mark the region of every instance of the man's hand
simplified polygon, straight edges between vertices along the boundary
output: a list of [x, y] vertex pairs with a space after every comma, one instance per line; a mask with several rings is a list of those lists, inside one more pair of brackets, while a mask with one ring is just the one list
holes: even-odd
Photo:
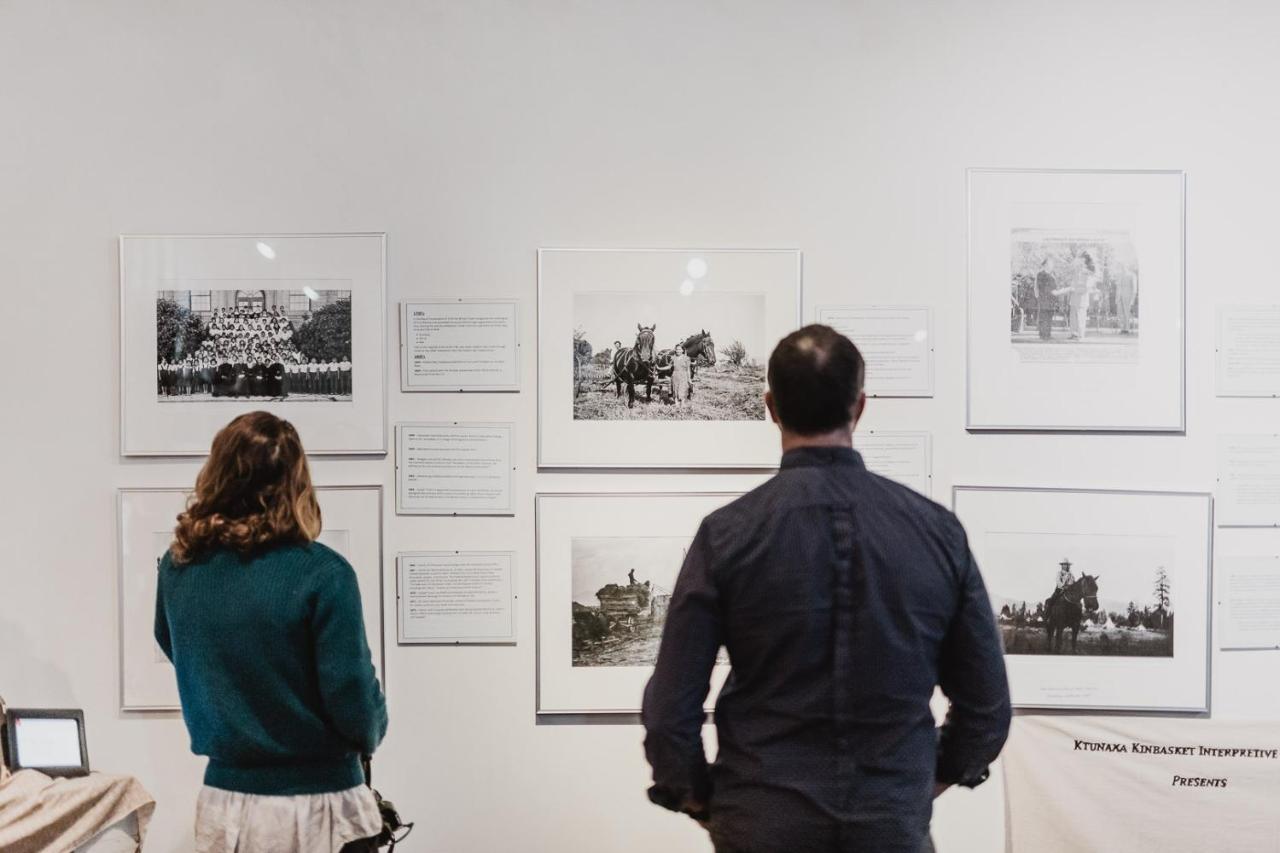
[[935, 783], [933, 794], [934, 800], [951, 787], [950, 783]]

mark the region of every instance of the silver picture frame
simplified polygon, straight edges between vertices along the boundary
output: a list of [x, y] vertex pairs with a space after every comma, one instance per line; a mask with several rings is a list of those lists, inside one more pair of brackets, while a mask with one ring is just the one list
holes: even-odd
[[[1102, 169], [991, 167], [968, 167], [965, 173], [965, 274], [966, 278], [965, 389], [965, 429], [972, 433], [1033, 433], [1164, 434], [1183, 435], [1186, 431], [1187, 414], [1186, 385], [1186, 197], [1187, 172], [1180, 169]], [[974, 234], [973, 211], [973, 182], [975, 176], [984, 174], [1146, 176], [1164, 176], [1177, 177], [1179, 184], [1178, 218], [1179, 222], [1178, 273], [1177, 281], [1179, 292], [1177, 302], [1179, 315], [1177, 368], [1179, 372], [1177, 421], [1157, 426], [1098, 422], [1075, 424], [1036, 424], [1012, 422], [975, 422], [972, 387], [974, 363], [973, 344], [973, 246]]]
[[[179, 704], [138, 704], [129, 701], [125, 680], [127, 618], [126, 614], [125, 513], [126, 496], [132, 494], [171, 494], [183, 496], [191, 494], [191, 487], [163, 486], [139, 486], [116, 488], [116, 555], [115, 588], [117, 628], [117, 677], [119, 708], [124, 713], [170, 713], [182, 711]], [[384, 517], [384, 491], [382, 485], [345, 484], [314, 486], [319, 494], [358, 491], [364, 491], [376, 494], [378, 518], [376, 533], [377, 555], [377, 648], [371, 650], [376, 656], [378, 677], [384, 693], [388, 684], [386, 645], [385, 580], [383, 566], [385, 542], [383, 527]]]
[[546, 331], [547, 310], [544, 289], [544, 260], [549, 253], [601, 254], [606, 253], [671, 253], [714, 256], [730, 253], [750, 253], [764, 255], [786, 255], [794, 257], [795, 292], [793, 309], [795, 318], [788, 323], [788, 332], [798, 328], [803, 321], [803, 252], [797, 248], [711, 248], [696, 246], [643, 246], [567, 247], [547, 246], [538, 249], [536, 255], [538, 344], [537, 349], [537, 466], [539, 470], [739, 470], [774, 469], [777, 465], [775, 458], [734, 457], [707, 461], [670, 460], [638, 461], [622, 458], [599, 460], [550, 458], [545, 441], [547, 428], [546, 411], [546, 390], [542, 372], [545, 365], [544, 344], [550, 337]]
[[[722, 500], [727, 503], [742, 496], [745, 492], [725, 491], [660, 491], [648, 492], [585, 491], [581, 492], [541, 492], [534, 496], [535, 560], [535, 715], [550, 719], [575, 717], [588, 718], [602, 716], [621, 718], [632, 718], [640, 712], [641, 689], [634, 691], [635, 703], [630, 705], [615, 703], [594, 706], [586, 703], [569, 703], [552, 706], [546, 698], [544, 655], [549, 651], [545, 648], [543, 607], [546, 602], [546, 567], [543, 562], [544, 518], [543, 503], [548, 500], [565, 499], [607, 500], [612, 498], [654, 500], [688, 498]], [[721, 672], [719, 678], [713, 677], [706, 707], [709, 712], [729, 667], [716, 666]], [[651, 668], [627, 667], [627, 669], [647, 669], [642, 680], [647, 680]], [[690, 531], [690, 538], [698, 526], [695, 522]]]
[[[208, 234], [172, 233], [125, 233], [117, 236], [117, 282], [119, 306], [119, 429], [119, 452], [122, 457], [143, 457], [166, 458], [201, 457], [207, 455], [207, 447], [179, 449], [134, 446], [129, 433], [130, 412], [128, 398], [130, 382], [128, 369], [130, 350], [126, 256], [127, 242], [135, 240], [239, 240], [276, 241], [294, 239], [376, 239], [379, 243], [379, 268], [376, 303], [378, 341], [376, 345], [377, 370], [378, 420], [377, 438], [358, 446], [330, 446], [314, 439], [308, 442], [308, 454], [312, 456], [385, 456], [388, 452], [387, 334], [386, 303], [386, 232], [300, 232], [296, 233], [265, 231], [255, 232]], [[241, 407], [228, 404], [225, 421], [235, 414], [251, 410], [256, 406]], [[299, 427], [305, 430], [307, 425], [295, 416]], [[256, 408], [271, 408], [270, 404], [259, 403]], [[154, 343], [148, 340], [143, 346], [153, 347]]]
[[[965, 493], [990, 493], [1044, 495], [1049, 494], [1078, 495], [1127, 496], [1142, 498], [1182, 498], [1203, 502], [1203, 534], [1206, 547], [1203, 556], [1204, 601], [1199, 611], [1204, 617], [1204, 640], [1201, 646], [1204, 676], [1198, 699], [1192, 703], [1173, 705], [1133, 703], [1113, 703], [1095, 704], [1058, 701], [1048, 702], [1020, 701], [1015, 697], [1014, 705], [1016, 709], [1032, 711], [1073, 711], [1139, 713], [1167, 715], [1204, 715], [1210, 713], [1212, 697], [1214, 583], [1214, 501], [1212, 493], [1203, 491], [1159, 490], [999, 486], [956, 484], [951, 489], [951, 509], [959, 515], [960, 496]], [[981, 568], [982, 555], [975, 555]], [[1036, 657], [1054, 657], [1047, 654]], [[970, 531], [970, 542], [974, 533]]]

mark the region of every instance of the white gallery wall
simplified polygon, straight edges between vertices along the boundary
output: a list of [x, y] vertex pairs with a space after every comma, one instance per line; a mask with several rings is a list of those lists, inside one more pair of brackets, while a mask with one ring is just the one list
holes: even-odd
[[[803, 249], [806, 320], [817, 304], [930, 304], [935, 311], [937, 380], [933, 399], [872, 401], [866, 426], [933, 432], [935, 497], [948, 502], [952, 484], [1208, 490], [1214, 487], [1216, 434], [1277, 430], [1280, 401], [1214, 399], [1214, 307], [1221, 302], [1275, 302], [1280, 56], [1274, 48], [1280, 9], [1270, 2], [741, 2], [421, 2], [0, 0], [0, 694], [16, 705], [85, 708], [94, 768], [137, 775], [159, 800], [149, 851], [186, 851], [201, 769], [177, 715], [122, 715], [118, 709], [115, 489], [123, 486], [189, 486], [200, 462], [119, 458], [117, 234], [387, 231], [389, 421], [516, 421], [519, 510], [514, 518], [429, 518], [392, 515], [393, 459], [318, 460], [317, 482], [383, 485], [390, 734], [375, 763], [378, 786], [419, 826], [404, 849], [431, 853], [709, 851], [692, 822], [650, 806], [638, 725], [535, 720], [534, 492], [747, 488], [761, 478], [751, 474], [537, 473], [535, 465], [535, 250], [540, 246], [786, 247]], [[965, 175], [965, 166], [1187, 169], [1187, 435], [971, 435], [964, 432]], [[396, 551], [511, 548], [518, 554], [519, 645], [487, 648], [395, 647], [393, 587]], [[503, 395], [400, 394], [395, 309], [403, 298], [467, 295], [521, 300], [523, 392]], [[1213, 716], [1280, 719], [1280, 652], [1213, 654]], [[938, 804], [934, 828], [940, 851], [991, 853], [1003, 847], [999, 776], [978, 791], [948, 793]], [[1219, 532], [1217, 550], [1280, 550], [1280, 533]]]

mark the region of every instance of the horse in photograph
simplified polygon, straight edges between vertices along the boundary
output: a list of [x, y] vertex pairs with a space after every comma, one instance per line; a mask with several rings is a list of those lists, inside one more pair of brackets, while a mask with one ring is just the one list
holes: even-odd
[[640, 384], [646, 385], [646, 401], [652, 401], [652, 388], [657, 376], [654, 360], [654, 346], [656, 325], [648, 327], [637, 324], [638, 332], [634, 347], [616, 349], [613, 359], [613, 379], [616, 389], [617, 396], [621, 397], [623, 384], [626, 384], [628, 395], [628, 408], [632, 408], [635, 401], [635, 385]]
[[696, 370], [699, 365], [710, 367], [716, 366], [716, 354], [714, 342], [711, 335], [704, 329], [684, 340], [681, 345], [691, 362], [691, 376], [696, 377]]
[[1076, 653], [1078, 637], [1085, 610], [1091, 613], [1098, 611], [1098, 578], [1084, 573], [1078, 580], [1064, 587], [1060, 592], [1046, 601], [1045, 622], [1048, 639], [1048, 652], [1052, 654], [1061, 653], [1067, 629], [1071, 630], [1071, 653]]

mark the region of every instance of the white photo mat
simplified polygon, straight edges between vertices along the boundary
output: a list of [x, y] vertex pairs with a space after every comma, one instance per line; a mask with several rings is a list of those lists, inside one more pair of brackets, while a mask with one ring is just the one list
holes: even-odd
[[866, 363], [866, 394], [874, 398], [926, 398], [934, 396], [933, 311], [927, 306], [896, 306], [866, 305], [862, 306], [819, 306], [815, 312], [815, 322], [830, 326], [848, 337], [859, 349]]
[[[423, 422], [396, 424], [396, 514], [403, 515], [480, 516], [511, 516], [515, 514], [515, 427], [513, 422]], [[431, 497], [419, 497], [412, 493], [415, 483], [434, 481], [441, 493]], [[429, 464], [433, 458], [438, 464]]]
[[[968, 170], [968, 302], [966, 427], [973, 431], [1029, 431], [1182, 432], [1185, 428], [1184, 172], [1176, 171], [1120, 171], [973, 169]], [[1097, 314], [1086, 320], [1085, 334], [1072, 339], [1073, 329], [1053, 327], [1050, 341], [1041, 341], [1036, 322], [1014, 319], [1025, 313], [1013, 292], [1014, 273], [1024, 275], [1022, 289], [1034, 293], [1036, 268], [1014, 269], [1014, 255], [1032, 258], [1037, 245], [1061, 256], [1050, 266], [1063, 303], [1075, 298]], [[1124, 270], [1135, 270], [1134, 328], [1122, 334], [1110, 306], [1117, 304]], [[1106, 329], [1095, 326], [1104, 309], [1109, 316]], [[1089, 289], [1086, 295], [1068, 293], [1076, 284]], [[1070, 324], [1077, 311], [1069, 308], [1063, 313]], [[1086, 275], [1085, 254], [1095, 269]]]
[[[653, 670], [652, 665], [578, 666], [573, 665], [573, 539], [617, 539], [684, 538], [692, 542], [702, 518], [740, 496], [735, 493], [633, 493], [625, 494], [549, 493], [535, 496], [537, 538], [537, 713], [544, 714], [629, 713], [639, 712], [644, 688]], [[706, 706], [710, 709], [728, 673], [728, 666], [718, 665], [714, 671]], [[669, 571], [668, 591], [673, 587], [680, 565], [671, 565]], [[627, 580], [624, 573], [612, 580], [620, 584]]]
[[[1072, 560], [1074, 575], [1096, 574], [1100, 609], [1109, 610], [1124, 606], [1111, 600], [1122, 579], [1112, 577], [1119, 559], [1106, 566], [1079, 555], [1083, 552], [1100, 553], [1098, 544], [1082, 546], [1089, 539], [1124, 555], [1134, 542], [1144, 549], [1156, 542], [1171, 592], [1171, 655], [1146, 657], [1083, 653], [1047, 654], [1043, 629], [1028, 629], [1026, 641], [1034, 644], [1035, 653], [1005, 654], [1015, 708], [1111, 710], [1196, 713], [1208, 711], [1209, 691], [1212, 525], [1212, 498], [1208, 493], [1087, 490], [958, 486], [953, 488], [954, 510], [967, 531], [970, 547], [981, 570], [995, 609], [1012, 585], [1031, 583], [1037, 601], [1052, 594], [1059, 560]], [[1125, 578], [1126, 599], [1142, 605], [1141, 593], [1152, 588], [1147, 567], [1134, 562], [1133, 577]], [[1040, 552], [1034, 562], [1027, 562], [1024, 552], [1004, 544], [1012, 540], [1033, 542]], [[1010, 646], [1009, 628], [1002, 626], [1006, 648]]]
[[[520, 347], [519, 300], [453, 298], [404, 300], [400, 311], [401, 391], [406, 392], [514, 392], [520, 390]], [[432, 329], [423, 328], [426, 323], [436, 323]]]
[[[125, 235], [120, 237], [121, 407], [121, 453], [125, 456], [198, 456], [206, 454], [213, 434], [238, 414], [264, 408], [296, 425], [310, 454], [386, 454], [385, 234], [260, 235]], [[245, 293], [309, 288], [350, 291], [351, 319], [351, 399], [334, 401], [247, 400], [225, 399], [192, 401], [157, 400], [157, 296], [163, 291], [237, 290]]]
[[[123, 488], [118, 490], [120, 659], [121, 711], [171, 711], [180, 709], [175, 670], [154, 639], [158, 562], [168, 547], [178, 515], [185, 507], [189, 490], [164, 488]], [[325, 527], [318, 540], [344, 555], [357, 573], [368, 640], [380, 681], [386, 689], [381, 560], [382, 550], [381, 517], [382, 488], [378, 486], [324, 486], [316, 488]]]
[[[398, 642], [402, 645], [514, 645], [517, 641], [517, 594], [514, 551], [454, 551], [401, 552], [397, 557]], [[411, 577], [417, 571], [423, 576]]]
[[[776, 466], [777, 433], [763, 409], [763, 369], [775, 343], [798, 326], [801, 315], [801, 255], [798, 250], [730, 249], [540, 249], [538, 255], [538, 465], [544, 468], [766, 468]], [[645, 385], [637, 385], [635, 406], [626, 409], [627, 389], [619, 399], [609, 365], [587, 363], [590, 378], [579, 383], [575, 370], [574, 337], [588, 314], [593, 320], [585, 331], [595, 353], [636, 345], [639, 326], [655, 325], [655, 348], [668, 348], [689, 336], [706, 331], [714, 341], [718, 362], [715, 368], [694, 367], [690, 409], [679, 409], [662, 399], [666, 387], [657, 387], [652, 401], [645, 401]], [[740, 379], [745, 373], [731, 370], [725, 353], [735, 340], [742, 342], [759, 379], [738, 389], [735, 400], [751, 409], [749, 418], [681, 419], [679, 412], [694, 412], [713, 399], [713, 383], [726, 376]], [[596, 404], [616, 410], [602, 419], [579, 419], [579, 405]]]

